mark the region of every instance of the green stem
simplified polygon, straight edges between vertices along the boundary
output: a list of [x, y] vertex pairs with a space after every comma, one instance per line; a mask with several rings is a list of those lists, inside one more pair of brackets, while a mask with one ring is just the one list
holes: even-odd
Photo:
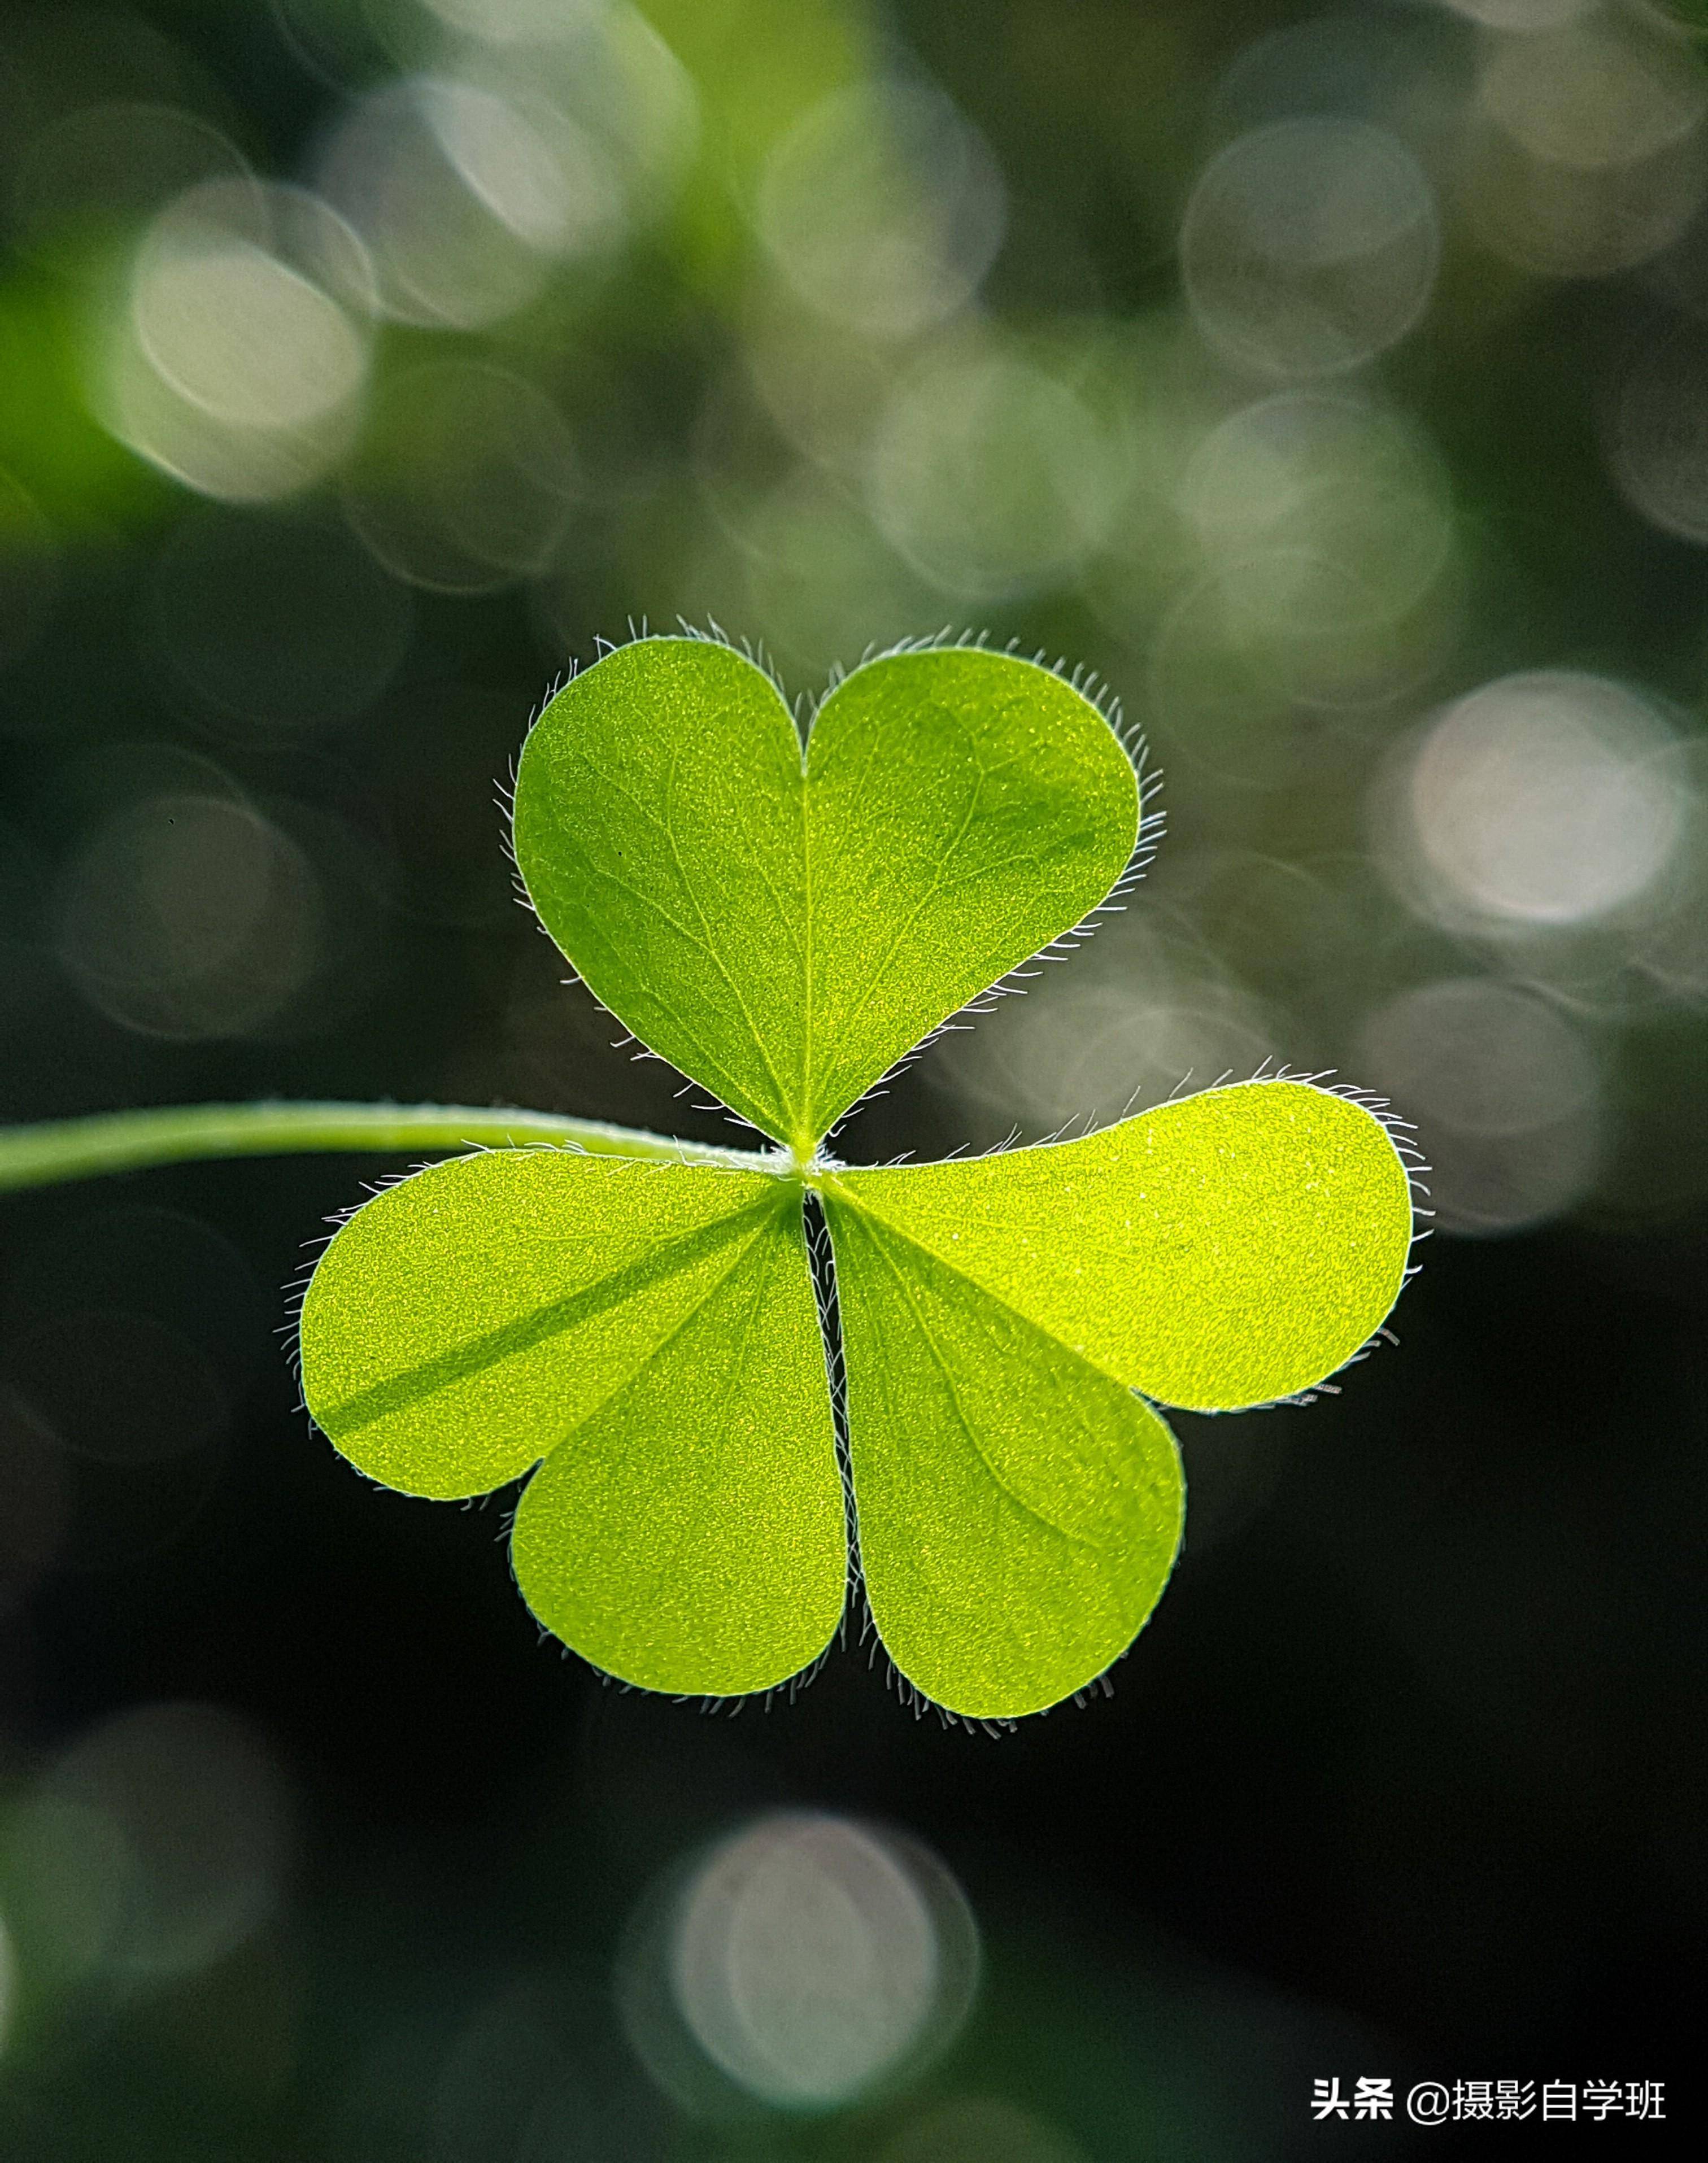
[[766, 1168], [773, 1160], [752, 1151], [710, 1147], [601, 1123], [527, 1110], [333, 1102], [259, 1102], [141, 1110], [0, 1129], [0, 1191], [91, 1177], [147, 1165], [223, 1157], [305, 1152], [455, 1153], [479, 1147], [548, 1144], [570, 1146], [596, 1154]]

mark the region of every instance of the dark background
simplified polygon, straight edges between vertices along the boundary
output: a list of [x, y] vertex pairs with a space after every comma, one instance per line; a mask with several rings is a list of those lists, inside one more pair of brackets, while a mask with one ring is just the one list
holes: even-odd
[[[1178, 1425], [1192, 1496], [1183, 1560], [1108, 1696], [992, 1739], [915, 1716], [851, 1644], [793, 1702], [708, 1713], [605, 1688], [539, 1635], [509, 1581], [504, 1498], [464, 1511], [372, 1490], [308, 1428], [288, 1364], [290, 1293], [326, 1221], [397, 1160], [323, 1157], [191, 1166], [6, 1197], [0, 1249], [0, 2146], [8, 2157], [547, 2159], [710, 2155], [1034, 2160], [1279, 2157], [1422, 2140], [1408, 2126], [1312, 2127], [1314, 2078], [1669, 2080], [1669, 2116], [1687, 2123], [1702, 1939], [1705, 940], [1708, 225], [1702, 57], [1684, 6], [1359, 5], [667, 0], [587, 21], [618, 73], [511, 34], [500, 0], [162, 0], [0, 14], [0, 1117], [270, 1096], [522, 1103], [724, 1139], [658, 1065], [635, 1065], [511, 899], [495, 793], [550, 683], [644, 615], [761, 639], [795, 691], [872, 643], [968, 626], [1097, 668], [1150, 736], [1171, 835], [1127, 917], [1019, 1007], [925, 1061], [844, 1132], [856, 1161], [1043, 1133], [1274, 1057], [1391, 1090], [1440, 1171], [1440, 1226], [1379, 1350], [1314, 1406]], [[902, 2092], [845, 2113], [705, 2125], [668, 2104], [618, 2034], [609, 1978], [644, 1888], [726, 1825], [799, 1804], [884, 1821], [927, 1841], [961, 1883], [984, 1939], [984, 1984], [963, 2039]], [[1291, 359], [1264, 277], [1192, 233], [1216, 154], [1302, 115], [1396, 146], [1413, 197], [1375, 201], [1381, 165], [1323, 181], [1324, 219], [1370, 217], [1310, 291], [1343, 346]], [[1541, 850], [1546, 900], [1502, 898], [1396, 812], [1437, 712], [1483, 686], [1552, 673], [1494, 823]], [[462, 69], [501, 119], [542, 96], [605, 160], [560, 202], [431, 169], [387, 86]], [[1292, 399], [1285, 489], [1235, 430], [1208, 516], [1203, 440], [1261, 401]], [[198, 216], [288, 271], [233, 301], [181, 203], [212, 181]], [[1535, 2126], [1436, 2130], [1437, 2150], [1543, 2137]], [[812, 134], [826, 97], [893, 118]]]

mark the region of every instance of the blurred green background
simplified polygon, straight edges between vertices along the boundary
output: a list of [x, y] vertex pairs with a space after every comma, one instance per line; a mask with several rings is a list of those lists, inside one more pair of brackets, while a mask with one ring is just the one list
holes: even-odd
[[1312, 1410], [1178, 1422], [1192, 1489], [1185, 1556], [1159, 1615], [1099, 1699], [993, 1741], [910, 1718], [853, 1641], [794, 1701], [715, 1715], [611, 1690], [543, 1644], [507, 1581], [504, 1509], [453, 1512], [368, 1489], [306, 1427], [288, 1370], [289, 1295], [325, 1219], [394, 1161], [315, 1159], [164, 1170], [5, 1202], [0, 1257], [0, 2153], [21, 2163], [114, 2156], [479, 2163], [805, 2155], [907, 2163], [1219, 2163], [1412, 2134], [1312, 2124], [1313, 2078], [1648, 2080], [1684, 2071], [1701, 1948], [1708, 1015], [1708, 50], [1691, 0], [1377, 0], [1327, 11], [1271, 0], [170, 0], [8, 5], [0, 28], [0, 1120], [264, 1094], [520, 1103], [725, 1139], [658, 1063], [635, 1063], [515, 902], [498, 801], [531, 715], [565, 668], [637, 626], [721, 625], [807, 696], [870, 646], [967, 628], [1095, 670], [1147, 738], [1169, 834], [1131, 905], [1082, 953], [936, 1050], [843, 1132], [857, 1161], [1040, 1136], [1281, 1060], [1391, 1095], [1430, 1160], [1435, 1232], [1386, 1345]]

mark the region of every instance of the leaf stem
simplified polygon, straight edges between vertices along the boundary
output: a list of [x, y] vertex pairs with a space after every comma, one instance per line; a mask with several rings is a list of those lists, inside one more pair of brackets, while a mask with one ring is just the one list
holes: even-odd
[[380, 1103], [262, 1102], [138, 1110], [0, 1129], [0, 1191], [81, 1179], [149, 1165], [233, 1156], [323, 1152], [453, 1154], [474, 1148], [555, 1144], [599, 1154], [724, 1165], [741, 1169], [771, 1169], [773, 1155], [699, 1144], [607, 1123], [530, 1110]]

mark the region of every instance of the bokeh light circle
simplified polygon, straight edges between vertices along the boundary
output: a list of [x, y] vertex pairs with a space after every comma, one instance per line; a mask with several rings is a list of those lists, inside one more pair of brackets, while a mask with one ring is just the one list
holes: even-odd
[[1424, 1177], [1437, 1222], [1443, 1229], [1485, 1233], [1525, 1228], [1565, 1212], [1587, 1191], [1598, 1169], [1601, 1131], [1600, 1063], [1581, 1032], [1556, 1008], [1521, 988], [1480, 977], [1441, 981], [1402, 993], [1370, 1014], [1360, 1029], [1356, 1053], [1359, 1075], [1413, 1123], [1430, 1171]]
[[9, 1921], [18, 1968], [44, 1996], [76, 1988], [93, 1979], [118, 1951], [134, 1878], [135, 1862], [125, 1835], [108, 1811], [78, 1799], [56, 1794], [49, 1785], [13, 1797], [0, 1813], [0, 1901]]
[[542, 1963], [494, 1979], [449, 2035], [435, 2034], [424, 2059], [395, 2061], [364, 2099], [369, 2120], [349, 2163], [362, 2163], [378, 2145], [392, 2153], [375, 2119], [390, 2118], [406, 2153], [435, 2163], [662, 2163], [674, 2144], [664, 2129], [668, 2106], [640, 2081], [610, 2019], [608, 2000], [593, 1975]]
[[357, 95], [396, 66], [394, 10], [369, 4], [368, 0], [266, 0], [277, 34], [296, 67], [315, 81], [342, 95]]
[[[1399, 415], [1357, 400], [1313, 392], [1286, 392], [1240, 410], [1209, 432], [1192, 453], [1176, 500], [1211, 557], [1238, 587], [1239, 565], [1260, 565], [1271, 555], [1285, 556], [1300, 572], [1313, 563], [1328, 568], [1320, 591], [1306, 597], [1294, 589], [1277, 597], [1288, 616], [1323, 622], [1324, 612], [1352, 602], [1368, 624], [1392, 621], [1422, 600], [1442, 573], [1454, 540], [1450, 486], [1438, 457], [1417, 427]], [[1250, 605], [1262, 610], [1276, 589], [1272, 580], [1248, 579]]]
[[1019, 354], [955, 348], [936, 355], [897, 386], [880, 421], [872, 448], [867, 494], [872, 517], [892, 546], [914, 569], [946, 595], [990, 602], [1056, 585], [1071, 577], [1107, 530], [1119, 501], [1125, 475], [1098, 417], [1064, 381]]
[[55, 1803], [92, 1813], [114, 1828], [127, 1862], [125, 1897], [103, 1959], [119, 1978], [155, 1982], [205, 1967], [245, 1942], [274, 1912], [282, 1895], [292, 1844], [291, 1799], [270, 1747], [249, 1722], [222, 1708], [195, 1702], [139, 1706], [101, 1723], [71, 1747], [49, 1775], [42, 1792]]
[[385, 568], [408, 583], [443, 593], [486, 593], [545, 569], [568, 526], [579, 489], [579, 465], [568, 427], [546, 394], [513, 373], [487, 363], [444, 361], [419, 366], [389, 381], [377, 395], [363, 447], [343, 484], [344, 510], [354, 531]]
[[1542, 930], [1590, 923], [1633, 901], [1659, 878], [1680, 835], [1684, 815], [1674, 774], [1663, 757], [1674, 741], [1669, 730], [1645, 699], [1615, 680], [1557, 670], [1504, 677], [1449, 707], [1422, 738], [1407, 777], [1404, 814], [1425, 906], [1449, 924]]
[[1009, 998], [942, 1037], [929, 1055], [928, 1076], [967, 1106], [994, 1115], [998, 1135], [1018, 1121], [1028, 1137], [1063, 1131], [1077, 1134], [1106, 1126], [1148, 1105], [1255, 1072], [1277, 1050], [1274, 1024], [1260, 1003], [1239, 987], [1208, 951], [1190, 938], [1124, 924], [1103, 951], [1087, 956], [1081, 972], [1055, 972], [1019, 998]]
[[884, 1846], [861, 1830], [833, 1818], [799, 1818], [763, 1824], [737, 1837], [710, 1860], [683, 1904], [672, 1977], [685, 2020], [710, 2056], [742, 2087], [778, 2104], [819, 2109], [846, 2103], [883, 2076], [919, 2039], [937, 1993], [937, 1946], [929, 1909], [909, 1877]]
[[153, 267], [135, 296], [135, 322], [142, 352], [165, 382], [212, 417], [238, 427], [287, 428], [311, 424], [345, 402], [359, 385], [364, 367], [362, 340], [334, 301], [275, 258], [242, 241], [219, 249], [166, 258]]
[[1004, 229], [1004, 202], [1001, 177], [986, 145], [941, 95], [922, 86], [887, 84], [840, 91], [805, 114], [771, 151], [762, 178], [757, 206], [759, 232], [800, 297], [830, 320], [881, 338], [906, 337], [946, 318], [969, 300], [998, 252]]
[[1327, 785], [1398, 697], [1427, 678], [1456, 625], [1457, 584], [1446, 581], [1399, 619], [1390, 619], [1378, 566], [1311, 547], [1277, 547], [1223, 560], [1177, 596], [1151, 634], [1145, 683], [1144, 723], [1171, 759], [1177, 756], [1223, 783], [1250, 788], [1297, 788], [1307, 772], [1321, 772]]
[[307, 856], [283, 830], [248, 804], [214, 796], [174, 793], [143, 798], [114, 814], [88, 839], [70, 867], [60, 898], [58, 948], [62, 962], [85, 997], [111, 1019], [144, 1034], [187, 1040], [246, 1034], [264, 1025], [305, 986], [320, 963], [324, 931], [319, 880]]
[[1643, 262], [1678, 238], [1700, 207], [1708, 187], [1703, 124], [1708, 114], [1708, 81], [1674, 39], [1645, 29], [1635, 18], [1604, 13], [1553, 30], [1492, 40], [1482, 69], [1464, 184], [1472, 221], [1485, 245], [1528, 270], [1551, 276], [1599, 276]]
[[1708, 741], [1698, 736], [1681, 743], [1658, 762], [1680, 809], [1684, 831], [1653, 909], [1628, 930], [1628, 957], [1663, 999], [1687, 1007], [1708, 1007]]
[[125, 100], [112, 100], [76, 107], [42, 129], [24, 149], [12, 181], [8, 208], [25, 247], [53, 252], [56, 268], [76, 263], [79, 245], [88, 247], [208, 181], [242, 183], [248, 175], [244, 159], [227, 138], [207, 120], [182, 107]]
[[1218, 144], [1263, 125], [1288, 118], [1333, 115], [1382, 126], [1399, 122], [1417, 134], [1433, 133], [1441, 115], [1456, 107], [1459, 42], [1449, 23], [1419, 7], [1383, 7], [1309, 14], [1257, 37], [1238, 54], [1216, 86], [1208, 113], [1211, 133]]
[[202, 494], [234, 502], [266, 501], [298, 491], [328, 469], [349, 446], [358, 421], [369, 363], [364, 304], [370, 289], [366, 259], [354, 235], [323, 203], [299, 190], [219, 180], [191, 189], [152, 222], [133, 259], [123, 312], [111, 328], [97, 401], [106, 425], [143, 457]]
[[1498, 45], [1489, 57], [1478, 87], [1481, 107], [1517, 143], [1543, 162], [1587, 170], [1634, 165], [1670, 147], [1693, 132], [1708, 112], [1708, 86], [1697, 69], [1669, 44], [1637, 35], [1613, 23], [1574, 27], [1545, 39], [1515, 39]]
[[558, 260], [601, 253], [621, 238], [626, 223], [619, 181], [601, 144], [559, 107], [527, 87], [498, 86], [456, 76], [427, 75], [388, 83], [359, 103], [328, 143], [319, 168], [319, 184], [364, 239], [375, 263], [381, 306], [393, 317], [422, 327], [473, 329], [495, 323], [523, 306], [542, 291]]
[[1398, 137], [1361, 121], [1323, 115], [1283, 119], [1250, 132], [1221, 150], [1199, 176], [1187, 207], [1179, 244], [1187, 303], [1206, 340], [1233, 362], [1262, 376], [1304, 379], [1356, 369], [1402, 338], [1423, 314], [1434, 285], [1440, 250], [1439, 219], [1429, 182]]
[[1403, 1102], [1408, 1115], [1424, 1122], [1439, 1121], [1470, 1134], [1493, 1135], [1517, 1133], [1568, 1120], [1595, 1102], [1599, 1092], [1599, 1066], [1578, 1028], [1556, 1008], [1525, 990], [1484, 977], [1443, 980], [1400, 995], [1365, 1025], [1360, 1043], [1375, 1081]]
[[938, 1859], [908, 1836], [822, 1811], [781, 1811], [756, 1820], [719, 1841], [686, 1867], [630, 1950], [619, 1988], [631, 2040], [659, 2084], [696, 2115], [728, 2115], [731, 2098], [773, 2111], [811, 2114], [843, 2108], [919, 2073], [957, 2034], [971, 2003], [977, 1972], [978, 1935], [963, 1897]]

